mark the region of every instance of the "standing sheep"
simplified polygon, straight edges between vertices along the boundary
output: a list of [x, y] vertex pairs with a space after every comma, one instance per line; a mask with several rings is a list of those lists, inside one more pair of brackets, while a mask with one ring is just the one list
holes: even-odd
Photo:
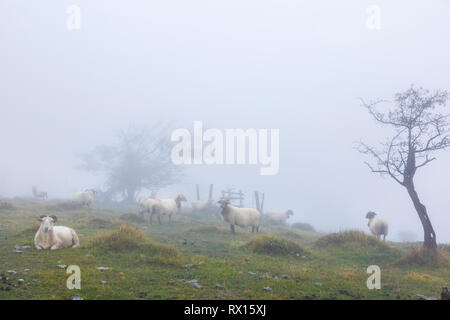
[[156, 202], [158, 200], [147, 197], [142, 197], [139, 201], [139, 214], [144, 220], [145, 218], [145, 213], [147, 213], [149, 214], [150, 222], [153, 212], [153, 206]]
[[34, 197], [39, 199], [46, 200], [48, 197], [47, 191], [42, 190], [38, 190], [34, 185], [32, 188], [32, 193]]
[[252, 227], [252, 233], [256, 231], [257, 233], [259, 230], [259, 220], [261, 215], [259, 211], [255, 209], [251, 208], [241, 208], [235, 207], [231, 205], [229, 200], [221, 200], [217, 201], [222, 209], [221, 213], [223, 217], [226, 222], [230, 223], [230, 226], [232, 234], [235, 234], [235, 225], [242, 227]]
[[169, 216], [169, 224], [171, 221], [171, 216], [179, 212], [181, 208], [181, 201], [188, 201], [181, 193], [174, 198], [162, 199], [153, 199], [152, 208], [152, 212], [150, 215], [150, 223], [152, 223], [152, 218], [153, 214], [157, 214], [159, 224], [161, 224], [161, 215], [165, 215]]
[[89, 209], [90, 207], [94, 201], [94, 197], [96, 192], [94, 189], [86, 189], [85, 191], [77, 192], [75, 193], [74, 198], [74, 202], [78, 203], [81, 206], [87, 206]]
[[267, 211], [264, 215], [267, 221], [272, 223], [279, 224], [283, 225], [287, 223], [287, 218], [288, 220], [290, 216], [293, 215], [293, 211], [289, 209], [290, 210], [284, 211], [286, 212]]
[[369, 219], [368, 226], [372, 234], [378, 238], [379, 240], [382, 234], [384, 242], [388, 233], [388, 223], [384, 220], [379, 218], [375, 218], [376, 214], [375, 212], [369, 212], [366, 214], [366, 218]]
[[53, 215], [49, 216], [43, 215], [37, 220], [42, 222], [35, 236], [34, 240], [35, 246], [37, 250], [48, 249], [54, 250], [63, 248], [70, 247], [74, 248], [79, 246], [79, 240], [77, 235], [75, 231], [69, 227], [61, 226], [54, 226], [54, 224], [57, 220], [57, 217]]

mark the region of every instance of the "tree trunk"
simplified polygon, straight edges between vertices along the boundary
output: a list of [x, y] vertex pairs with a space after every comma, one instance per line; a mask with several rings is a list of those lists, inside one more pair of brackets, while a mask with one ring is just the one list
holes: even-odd
[[416, 191], [415, 190], [413, 182], [411, 181], [404, 184], [417, 212], [421, 221], [424, 231], [424, 247], [431, 249], [435, 251], [437, 250], [436, 236], [432, 225], [427, 213], [426, 207], [421, 203]]

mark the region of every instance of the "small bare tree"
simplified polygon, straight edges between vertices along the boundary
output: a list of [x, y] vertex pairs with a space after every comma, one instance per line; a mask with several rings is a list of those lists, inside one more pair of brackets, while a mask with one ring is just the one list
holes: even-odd
[[425, 206], [421, 202], [415, 189], [414, 180], [417, 169], [421, 168], [435, 160], [434, 153], [450, 146], [449, 125], [449, 116], [438, 111], [446, 104], [448, 97], [447, 91], [439, 91], [432, 93], [422, 88], [412, 87], [406, 91], [395, 95], [395, 108], [384, 112], [377, 110], [376, 106], [384, 101], [377, 101], [369, 104], [362, 102], [377, 123], [391, 127], [394, 131], [393, 135], [377, 149], [362, 142], [359, 143], [359, 151], [370, 156], [374, 162], [365, 162], [372, 172], [389, 176], [406, 189], [418, 214], [424, 230], [424, 247], [437, 250], [436, 236]]

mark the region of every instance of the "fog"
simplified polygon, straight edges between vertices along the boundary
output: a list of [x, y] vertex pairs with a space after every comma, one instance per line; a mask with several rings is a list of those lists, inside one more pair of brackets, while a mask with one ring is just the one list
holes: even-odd
[[[254, 205], [251, 194], [256, 190], [266, 193], [265, 209], [294, 210], [292, 221], [308, 222], [325, 232], [356, 228], [368, 231], [365, 213], [371, 209], [390, 222], [390, 240], [398, 240], [398, 232], [413, 231], [419, 241], [423, 236], [421, 224], [406, 191], [392, 180], [371, 173], [364, 163], [366, 158], [354, 149], [354, 142], [362, 139], [370, 143], [382, 141], [392, 132], [376, 124], [358, 100], [392, 99], [395, 93], [408, 89], [412, 84], [432, 90], [450, 88], [450, 1], [296, 1], [292, 0], [164, 1], [41, 1], [5, 0], [0, 2], [0, 197], [30, 196], [32, 184], [47, 189], [50, 198], [70, 198], [75, 191], [103, 185], [102, 177], [78, 170], [79, 155], [101, 144], [113, 143], [117, 133], [132, 124], [145, 125], [168, 123], [174, 127], [192, 129], [194, 120], [201, 120], [206, 128], [280, 129], [280, 165], [278, 175], [260, 176], [260, 165], [188, 165], [185, 177], [177, 184], [159, 191], [159, 197], [182, 192], [192, 201], [195, 197], [195, 183], [200, 184], [202, 196], [206, 197], [209, 183], [214, 183], [216, 200], [221, 189], [232, 187], [246, 192], [246, 206]], [[416, 177], [417, 192], [427, 208], [439, 242], [450, 242], [450, 156], [448, 152], [437, 153], [438, 160], [419, 170]], [[68, 30], [66, 9], [72, 3], [81, 7], [81, 29]], [[367, 7], [375, 3], [381, 10], [381, 30], [366, 27]]]

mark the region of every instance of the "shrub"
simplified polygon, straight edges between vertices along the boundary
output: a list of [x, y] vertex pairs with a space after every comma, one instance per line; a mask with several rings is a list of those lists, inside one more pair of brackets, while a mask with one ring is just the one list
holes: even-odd
[[99, 234], [90, 240], [89, 246], [95, 249], [104, 251], [125, 252], [139, 249], [141, 252], [152, 255], [178, 256], [178, 252], [171, 246], [156, 242], [150, 239], [141, 231], [131, 226], [122, 224], [112, 230], [104, 231]]
[[315, 232], [315, 228], [311, 225], [307, 223], [303, 223], [297, 222], [299, 223], [294, 223], [293, 222], [292, 227], [303, 231]]
[[361, 231], [353, 230], [349, 230], [342, 232], [334, 233], [326, 235], [320, 238], [314, 242], [314, 246], [322, 248], [330, 246], [338, 246], [342, 245], [353, 244], [364, 247], [372, 247], [380, 249], [386, 249], [390, 247], [384, 242], [376, 238], [377, 237], [370, 236]]
[[274, 255], [282, 255], [297, 254], [301, 255], [310, 254], [298, 244], [290, 240], [284, 239], [276, 236], [262, 235], [256, 235], [243, 246], [255, 253]]
[[399, 259], [395, 264], [398, 266], [409, 266], [413, 265], [420, 266], [430, 266], [434, 267], [443, 266], [450, 266], [450, 259], [446, 254], [444, 248], [440, 247], [435, 251], [431, 249], [426, 248], [422, 246], [417, 247], [409, 251], [407, 255]]

